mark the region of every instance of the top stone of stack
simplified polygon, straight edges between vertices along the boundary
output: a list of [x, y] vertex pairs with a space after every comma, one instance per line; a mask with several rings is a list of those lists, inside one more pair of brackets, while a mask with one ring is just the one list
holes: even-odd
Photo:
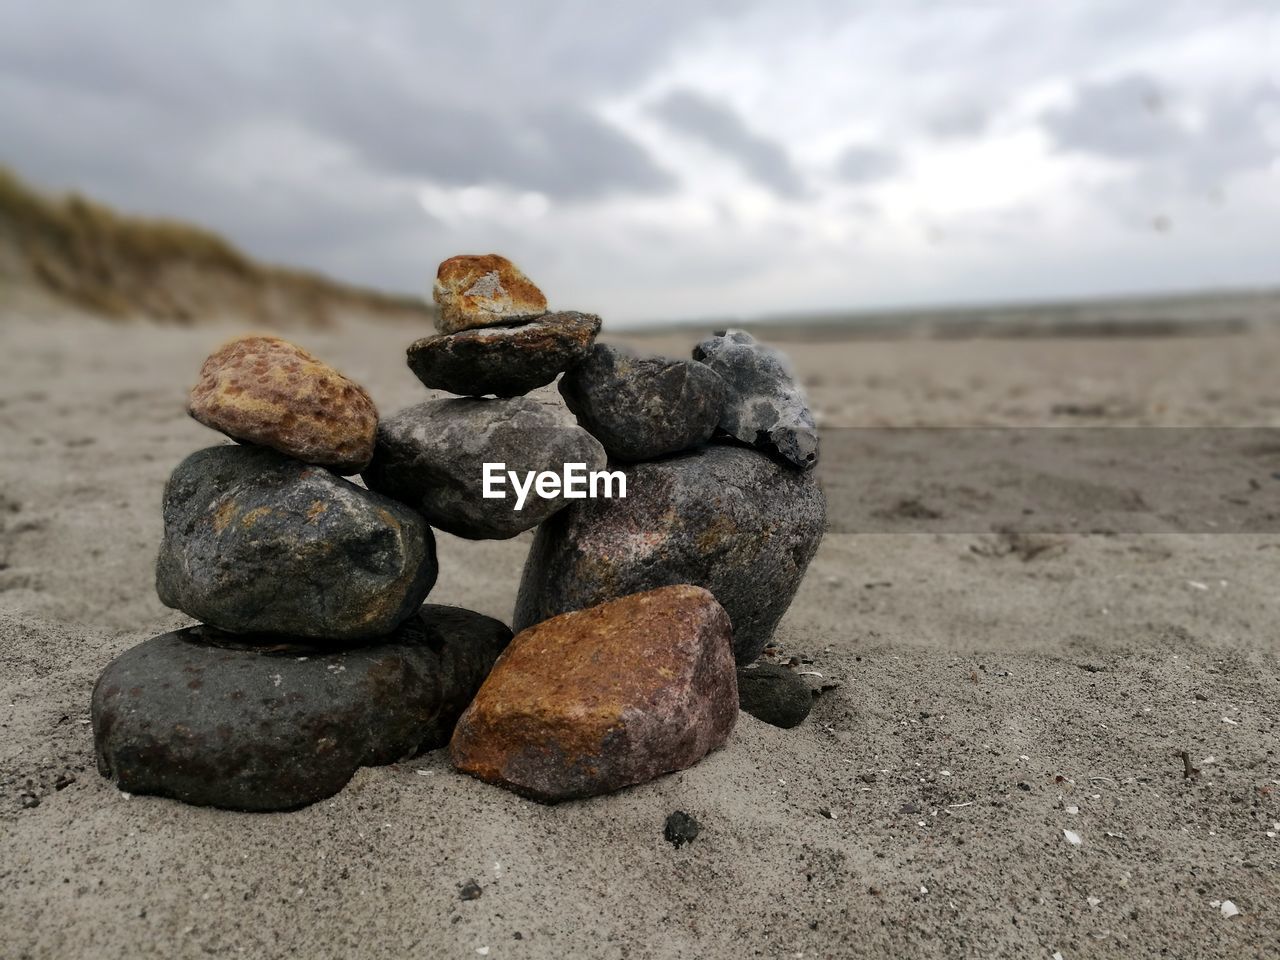
[[512, 324], [534, 319], [546, 313], [547, 303], [544, 294], [515, 265], [500, 255], [461, 255], [449, 258], [440, 264], [433, 289], [433, 298], [440, 309], [436, 325], [440, 333], [447, 334], [472, 328]]

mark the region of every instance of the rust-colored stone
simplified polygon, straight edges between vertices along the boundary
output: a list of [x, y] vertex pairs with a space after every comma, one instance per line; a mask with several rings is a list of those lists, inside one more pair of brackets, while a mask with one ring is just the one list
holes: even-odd
[[268, 446], [301, 461], [327, 467], [347, 476], [366, 468], [372, 456], [376, 435], [377, 411], [367, 391], [302, 348], [274, 336], [241, 336], [225, 344], [203, 363], [199, 381], [190, 394], [187, 411], [197, 420], [239, 441]]
[[730, 619], [709, 591], [690, 585], [676, 585], [636, 594], [536, 624], [516, 636], [459, 722], [450, 745], [453, 763], [459, 770], [543, 802], [591, 796], [634, 785], [689, 766], [725, 743], [739, 713]]
[[433, 289], [433, 298], [440, 308], [436, 326], [440, 333], [450, 333], [470, 328], [507, 324], [535, 318], [547, 312], [546, 296], [513, 264], [498, 254], [483, 255], [458, 255], [440, 263]]

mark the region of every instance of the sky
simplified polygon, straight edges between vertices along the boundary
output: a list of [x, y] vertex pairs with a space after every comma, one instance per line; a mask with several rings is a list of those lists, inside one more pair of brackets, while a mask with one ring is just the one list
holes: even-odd
[[1273, 0], [971, 0], [788, 0], [405, 2], [289, 0], [206, 3], [0, 0], [0, 162], [47, 189], [77, 189], [128, 211], [189, 219], [220, 231], [253, 255], [396, 291], [426, 293], [438, 261], [456, 253], [500, 252], [517, 262], [559, 308], [590, 310], [621, 324], [1280, 284], [1280, 5]]

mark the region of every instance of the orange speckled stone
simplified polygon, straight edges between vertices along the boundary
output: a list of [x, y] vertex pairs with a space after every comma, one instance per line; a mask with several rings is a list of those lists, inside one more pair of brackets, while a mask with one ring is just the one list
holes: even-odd
[[367, 391], [302, 348], [274, 336], [241, 336], [224, 345], [203, 362], [199, 381], [189, 395], [188, 413], [200, 422], [242, 442], [268, 446], [301, 461], [329, 468], [346, 476], [363, 470], [371, 459], [376, 437], [377, 411]]
[[547, 312], [547, 301], [541, 291], [510, 261], [496, 254], [483, 255], [459, 255], [443, 261], [439, 266], [433, 289], [433, 297], [440, 309], [436, 327], [442, 335], [471, 328], [505, 324], [535, 318]]
[[546, 803], [602, 794], [688, 767], [725, 743], [739, 712], [730, 621], [709, 590], [689, 585], [675, 585], [636, 594], [535, 624], [516, 636], [457, 725], [451, 744], [452, 763], [461, 771]]

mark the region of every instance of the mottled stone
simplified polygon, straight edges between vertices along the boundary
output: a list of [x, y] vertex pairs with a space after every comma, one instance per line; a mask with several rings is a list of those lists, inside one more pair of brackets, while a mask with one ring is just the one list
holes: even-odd
[[365, 646], [335, 651], [310, 646], [301, 638], [235, 636], [207, 627], [194, 627], [153, 638], [125, 652], [105, 668], [92, 695], [92, 717], [98, 770], [128, 793], [165, 795], [192, 804], [256, 811], [291, 809], [315, 802], [338, 792], [359, 767], [392, 763], [447, 744], [456, 721], [512, 635], [501, 622], [461, 608], [426, 605], [389, 636]]
[[426, 386], [465, 396], [495, 395], [501, 397], [519, 396], [553, 381], [555, 377], [587, 355], [602, 325], [598, 316], [569, 311], [553, 313], [516, 326], [483, 327], [419, 339], [408, 350], [408, 365]]
[[385, 635], [416, 611], [437, 578], [433, 533], [421, 517], [398, 502], [363, 489], [323, 469], [301, 463], [262, 447], [220, 446], [193, 453], [172, 474], [164, 494], [164, 534], [157, 566], [157, 588], [161, 601], [201, 621], [231, 632], [276, 634], [337, 641]]
[[378, 416], [374, 403], [363, 388], [300, 347], [279, 338], [266, 336], [243, 336], [230, 341], [204, 361], [199, 381], [190, 393], [187, 410], [192, 417], [238, 441], [270, 447], [299, 460], [330, 468], [341, 474], [356, 474], [367, 465], [372, 455]]
[[760, 720], [781, 728], [794, 728], [807, 717], [813, 705], [813, 696], [810, 686], [791, 669], [777, 664], [758, 663], [738, 668], [737, 674], [740, 708]]
[[726, 402], [719, 428], [732, 437], [782, 458], [806, 471], [815, 466], [819, 455], [816, 425], [804, 395], [795, 380], [788, 361], [782, 353], [758, 342], [745, 331], [729, 330], [702, 341], [694, 350], [694, 359], [706, 364], [719, 374], [727, 387]]
[[445, 334], [471, 328], [506, 324], [534, 318], [546, 313], [547, 305], [544, 295], [513, 263], [496, 254], [484, 255], [459, 255], [443, 261], [439, 266], [433, 289], [433, 297], [440, 310], [436, 323], [439, 332]]
[[708, 440], [722, 417], [726, 388], [718, 375], [707, 366], [692, 360], [674, 360], [658, 357], [641, 358], [623, 349], [597, 343], [588, 357], [560, 380], [559, 391], [581, 424], [600, 441], [611, 458], [627, 461], [648, 460], [688, 449]]
[[753, 662], [766, 645], [790, 603], [822, 538], [826, 513], [825, 499], [813, 475], [796, 471], [760, 453], [738, 446], [710, 445], [672, 458], [627, 466], [627, 499], [578, 501], [540, 526], [526, 561], [515, 612], [517, 631], [557, 614], [666, 584], [691, 583], [710, 589], [733, 621], [735, 653], [739, 663]]
[[669, 815], [664, 824], [664, 839], [678, 849], [683, 845], [692, 842], [700, 834], [700, 825], [696, 818], [686, 812], [677, 810]]
[[607, 460], [602, 446], [561, 409], [525, 397], [497, 400], [466, 398], [427, 401], [403, 410], [380, 424], [374, 458], [364, 476], [367, 486], [412, 506], [437, 528], [468, 539], [507, 539], [535, 526], [569, 503], [560, 493], [544, 497], [532, 489], [520, 510], [510, 484], [505, 485], [506, 498], [483, 498], [484, 463], [502, 463], [522, 476], [528, 471], [563, 471], [564, 463], [585, 463], [589, 471], [603, 468]]
[[450, 748], [454, 765], [461, 771], [544, 802], [591, 796], [638, 784], [691, 765], [726, 741], [739, 713], [729, 618], [708, 591], [682, 584], [639, 594], [545, 621], [517, 635], [459, 721]]

